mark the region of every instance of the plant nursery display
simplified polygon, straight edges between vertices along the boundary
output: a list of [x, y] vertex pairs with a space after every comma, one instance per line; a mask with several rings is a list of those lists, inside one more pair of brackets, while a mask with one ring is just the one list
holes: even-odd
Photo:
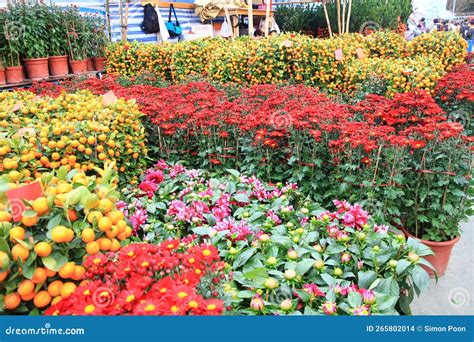
[[136, 178], [135, 171], [144, 168], [147, 150], [143, 127], [140, 121], [141, 114], [132, 100], [114, 99], [106, 100], [102, 97], [94, 96], [89, 92], [80, 92], [73, 94], [64, 93], [56, 98], [44, 97], [38, 98], [32, 93], [24, 91], [0, 93], [0, 123], [4, 133], [0, 140], [0, 160], [2, 167], [1, 172], [6, 173], [27, 170], [33, 173], [42, 169], [56, 169], [62, 166], [71, 169], [79, 169], [90, 172], [96, 165], [101, 167], [108, 161], [117, 161], [116, 166], [120, 172], [120, 182], [127, 182]]
[[[131, 235], [132, 230], [124, 219], [124, 215], [114, 207], [118, 198], [117, 187], [118, 179], [111, 163], [101, 170], [97, 170], [100, 176], [86, 176], [82, 170], [68, 170], [63, 166], [53, 173], [31, 174], [27, 168], [21, 173], [17, 171], [11, 171], [0, 178], [0, 185], [2, 189], [0, 220], [0, 256], [2, 272], [0, 273], [2, 298], [0, 304], [6, 311], [21, 312], [44, 310], [48, 306], [71, 296], [79, 283], [85, 276], [86, 270], [82, 264], [83, 255], [95, 254], [101, 251], [117, 251], [120, 247], [120, 243]], [[22, 189], [23, 193], [14, 193]]]
[[[104, 16], [83, 13], [78, 6], [60, 7], [51, 3], [12, 1], [0, 13], [0, 85], [13, 88], [0, 93], [0, 313], [10, 315], [107, 316], [310, 315], [411, 315], [416, 309], [415, 300], [423, 302], [440, 277], [450, 278], [449, 259], [462, 245], [462, 223], [473, 215], [472, 161], [473, 155], [474, 66], [467, 63], [467, 43], [458, 32], [429, 32], [407, 41], [400, 32], [412, 6], [409, 1], [355, 0], [312, 5], [279, 7], [276, 15], [285, 33], [267, 37], [209, 38], [154, 44], [135, 42], [132, 33], [116, 43], [108, 42], [115, 9]], [[335, 27], [328, 38], [312, 38], [323, 33], [321, 13], [326, 8]], [[359, 29], [370, 16], [388, 30]], [[120, 22], [122, 33], [127, 33], [128, 20]], [[127, 15], [132, 5], [125, 1]], [[351, 8], [354, 21], [347, 19]]]
[[[147, 72], [175, 82], [183, 81], [188, 76], [199, 75], [221, 83], [252, 84], [281, 83], [289, 80], [326, 89], [331, 92], [338, 91], [353, 91], [372, 74], [384, 77], [390, 85], [388, 95], [419, 88], [431, 91], [434, 87], [434, 82], [443, 76], [444, 72], [463, 62], [466, 54], [466, 43], [460, 36], [450, 32], [435, 32], [418, 37], [409, 43], [402, 39], [398, 33], [384, 32], [364, 38], [361, 34], [342, 35], [332, 39], [315, 39], [305, 36], [289, 34], [257, 40], [242, 38], [229, 42], [223, 39], [205, 39], [175, 44], [161, 44], [157, 45], [123, 42], [111, 44], [107, 50], [107, 70], [109, 74], [132, 76]], [[335, 50], [342, 50], [342, 58], [336, 58]]]

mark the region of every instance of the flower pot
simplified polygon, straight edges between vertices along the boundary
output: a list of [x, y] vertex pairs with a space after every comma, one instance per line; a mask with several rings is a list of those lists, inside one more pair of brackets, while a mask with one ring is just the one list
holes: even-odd
[[69, 60], [72, 72], [75, 74], [81, 74], [87, 72], [87, 60]]
[[94, 68], [94, 63], [92, 58], [88, 58], [87, 61], [87, 71], [92, 71], [96, 70]]
[[[422, 257], [431, 263], [436, 270], [439, 278], [443, 276], [449, 262], [450, 257], [452, 249], [457, 242], [459, 241], [460, 237], [456, 237], [455, 239], [448, 241], [440, 242], [436, 242], [427, 240], [423, 240], [416, 237], [411, 234], [403, 227], [396, 225], [397, 228], [401, 229], [406, 237], [410, 237], [418, 240], [422, 243], [431, 248], [434, 254]], [[430, 277], [434, 277], [434, 272], [430, 269], [421, 265], [428, 273]]]
[[68, 74], [69, 73], [67, 55], [63, 55], [65, 56], [53, 56], [49, 57], [49, 67], [50, 75], [53, 76], [64, 76]]
[[103, 71], [104, 70], [105, 58], [103, 57], [96, 57], [92, 59], [94, 60], [93, 61], [95, 66], [95, 70], [99, 71]]
[[29, 79], [34, 80], [40, 80], [45, 79], [49, 77], [48, 60], [48, 58], [34, 58], [36, 59], [31, 59], [25, 60], [25, 66], [27, 74]]
[[24, 81], [23, 70], [23, 66], [11, 66], [13, 67], [7, 67], [5, 70], [7, 84], [15, 84], [20, 83]]
[[6, 84], [6, 81], [5, 68], [1, 67], [3, 68], [0, 68], [0, 85], [2, 85]]

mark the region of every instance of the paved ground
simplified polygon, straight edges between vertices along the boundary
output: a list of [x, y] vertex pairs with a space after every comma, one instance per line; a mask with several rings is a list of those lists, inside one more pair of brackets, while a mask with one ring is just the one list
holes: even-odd
[[414, 315], [474, 315], [474, 217], [471, 217], [470, 222], [462, 224], [463, 233], [459, 242], [454, 246], [448, 268], [443, 277], [439, 279], [437, 284], [433, 279], [429, 289], [422, 293], [420, 297], [415, 299], [412, 305], [412, 310]]

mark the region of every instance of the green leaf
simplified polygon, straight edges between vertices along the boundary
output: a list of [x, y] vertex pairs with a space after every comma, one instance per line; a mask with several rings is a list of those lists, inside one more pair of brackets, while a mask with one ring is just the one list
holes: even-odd
[[411, 264], [412, 263], [405, 259], [400, 259], [402, 260], [398, 260], [396, 268], [396, 272], [397, 274], [401, 274], [405, 269], [411, 265]]
[[254, 280], [258, 282], [262, 282], [263, 281], [269, 277], [267, 272], [266, 269], [267, 268], [262, 267], [260, 268], [256, 268], [250, 271], [243, 274], [245, 278], [252, 280]]
[[304, 259], [297, 263], [295, 270], [298, 274], [302, 275], [308, 271], [310, 269], [311, 269], [315, 261], [316, 260], [310, 259]]
[[330, 275], [326, 273], [322, 273], [321, 276], [328, 286], [332, 286], [337, 284], [337, 282], [335, 278], [334, 278]]
[[237, 178], [238, 177], [240, 176], [240, 172], [236, 170], [232, 169], [226, 169], [227, 172], [233, 176]]
[[252, 248], [254, 247], [247, 249], [247, 250], [240, 254], [238, 256], [234, 262], [233, 265], [234, 270], [245, 264], [256, 251], [256, 248]]
[[56, 272], [65, 264], [67, 263], [68, 259], [67, 257], [63, 255], [58, 252], [55, 252], [50, 255], [41, 259], [44, 265], [49, 269]]
[[295, 290], [295, 291], [302, 301], [303, 302], [305, 303], [309, 301], [310, 299], [310, 295], [306, 291], [299, 289]]
[[415, 265], [412, 272], [412, 276], [414, 284], [417, 286], [420, 291], [423, 291], [427, 289], [429, 285], [429, 278], [428, 274], [421, 266], [417, 265]]
[[8, 254], [10, 253], [9, 245], [8, 244], [6, 240], [2, 238], [0, 238], [0, 251], [4, 252]]
[[377, 274], [373, 271], [369, 271], [363, 272], [365, 271], [359, 271], [357, 275], [358, 277], [358, 286], [361, 288], [367, 288], [376, 280], [377, 276]]
[[243, 193], [238, 193], [240, 194], [237, 194], [233, 196], [235, 200], [241, 203], [249, 203], [249, 199], [247, 195]]
[[361, 305], [362, 303], [362, 297], [359, 293], [355, 291], [351, 291], [348, 295], [348, 301], [351, 306], [352, 307], [354, 308]]

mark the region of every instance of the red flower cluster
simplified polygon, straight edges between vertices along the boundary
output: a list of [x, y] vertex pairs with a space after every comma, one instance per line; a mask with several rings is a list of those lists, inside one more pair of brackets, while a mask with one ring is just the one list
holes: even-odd
[[[186, 247], [178, 240], [168, 240], [159, 245], [145, 244], [132, 244], [115, 253], [94, 255], [85, 260], [84, 265], [86, 269], [85, 280], [72, 295], [47, 309], [45, 314], [50, 315], [218, 315], [223, 313], [224, 305], [217, 291], [213, 291], [210, 299], [205, 299], [198, 289], [207, 282], [212, 283], [215, 287], [225, 276], [223, 272], [224, 263], [220, 261], [217, 249], [211, 245], [203, 245]], [[209, 288], [208, 284], [202, 288]]]
[[[117, 96], [136, 100], [142, 110], [160, 130], [159, 144], [162, 151], [194, 156], [205, 148], [211, 163], [219, 164], [236, 155], [227, 152], [246, 145], [251, 149], [260, 147], [271, 150], [284, 148], [294, 154], [292, 146], [300, 145], [298, 152], [307, 148], [314, 151], [315, 141], [335, 152], [361, 148], [367, 154], [381, 146], [387, 145], [417, 149], [424, 147], [428, 141], [462, 135], [463, 128], [461, 124], [449, 122], [447, 116], [430, 95], [423, 91], [398, 94], [392, 99], [377, 95], [368, 95], [366, 99], [354, 105], [339, 104], [314, 88], [301, 85], [295, 86], [258, 85], [243, 89], [237, 98], [229, 99], [226, 93], [202, 82], [159, 88], [147, 85], [120, 86], [111, 77], [103, 80], [90, 79], [80, 83], [67, 83], [63, 86], [67, 91], [74, 88], [89, 89], [100, 95], [112, 89]], [[35, 91], [57, 95], [58, 89], [51, 85], [37, 85]], [[466, 86], [462, 96], [467, 96], [468, 89], [472, 89]], [[282, 160], [290, 155], [280, 155]], [[212, 143], [203, 145], [206, 140]]]
[[466, 64], [445, 75], [438, 83], [435, 89], [437, 98], [438, 96], [442, 102], [452, 102], [456, 100], [466, 100], [474, 103], [474, 64]]

